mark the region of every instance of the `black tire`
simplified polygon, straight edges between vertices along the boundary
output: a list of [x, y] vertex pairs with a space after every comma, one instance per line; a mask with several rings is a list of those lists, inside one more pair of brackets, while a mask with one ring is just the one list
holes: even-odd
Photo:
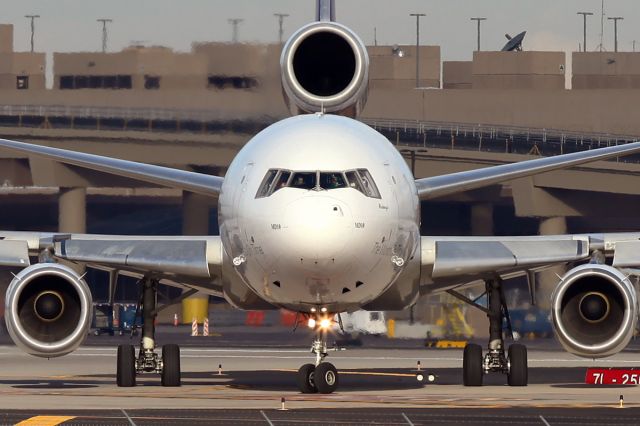
[[163, 346], [162, 351], [162, 356], [163, 366], [161, 374], [161, 384], [166, 387], [176, 387], [181, 386], [181, 384], [180, 350], [178, 345], [174, 344], [168, 344]]
[[315, 375], [315, 365], [311, 364], [304, 364], [298, 371], [297, 381], [300, 392], [307, 394], [312, 393], [316, 393], [319, 391], [316, 387], [314, 379]]
[[117, 352], [117, 371], [116, 376], [117, 382], [117, 386], [122, 387], [132, 387], [136, 385], [135, 351], [133, 346], [128, 344], [124, 344], [122, 345], [118, 345]]
[[463, 354], [463, 382], [464, 386], [482, 386], [483, 378], [483, 365], [482, 349], [480, 345], [474, 344], [469, 344], [465, 346]]
[[337, 389], [338, 385], [339, 378], [337, 369], [331, 363], [323, 362], [318, 365], [315, 370], [314, 379], [317, 388], [319, 393], [326, 394], [332, 393]]
[[508, 384], [511, 386], [527, 386], [528, 380], [528, 370], [527, 351], [526, 346], [519, 344], [511, 344], [508, 350], [509, 369], [508, 376]]

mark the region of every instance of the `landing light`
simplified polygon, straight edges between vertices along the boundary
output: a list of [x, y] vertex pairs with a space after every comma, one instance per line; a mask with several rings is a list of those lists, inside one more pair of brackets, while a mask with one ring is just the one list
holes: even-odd
[[315, 328], [316, 324], [316, 320], [312, 318], [309, 318], [308, 323], [308, 327], [311, 328]]
[[324, 329], [329, 328], [331, 324], [331, 320], [327, 318], [323, 318], [320, 322], [320, 327]]

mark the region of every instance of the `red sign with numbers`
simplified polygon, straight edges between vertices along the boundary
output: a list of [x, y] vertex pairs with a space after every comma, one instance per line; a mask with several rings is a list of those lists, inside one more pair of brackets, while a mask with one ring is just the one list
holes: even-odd
[[588, 368], [586, 374], [584, 383], [598, 385], [636, 385], [640, 384], [640, 369], [629, 369], [607, 368]]

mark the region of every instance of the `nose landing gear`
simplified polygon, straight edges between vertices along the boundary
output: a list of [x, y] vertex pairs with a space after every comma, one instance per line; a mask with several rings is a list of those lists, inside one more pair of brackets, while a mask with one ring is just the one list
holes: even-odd
[[309, 325], [313, 326], [316, 336], [310, 350], [316, 357], [315, 364], [304, 364], [298, 371], [298, 375], [297, 379], [299, 390], [303, 393], [317, 393], [328, 394], [333, 392], [337, 389], [339, 381], [339, 375], [337, 370], [333, 364], [324, 361], [328, 354], [328, 350], [336, 350], [327, 346], [327, 331], [331, 324], [331, 316], [327, 315], [320, 318], [310, 318]]

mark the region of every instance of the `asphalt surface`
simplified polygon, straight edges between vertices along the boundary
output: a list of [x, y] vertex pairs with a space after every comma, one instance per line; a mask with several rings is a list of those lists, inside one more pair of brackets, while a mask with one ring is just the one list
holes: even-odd
[[[268, 425], [351, 425], [372, 424], [395, 425], [509, 425], [513, 424], [528, 425], [600, 425], [605, 424], [638, 425], [638, 410], [597, 409], [541, 409], [523, 408], [496, 410], [479, 409], [391, 409], [341, 409], [335, 410], [313, 409], [278, 411], [280, 410], [229, 410], [225, 409], [213, 410], [102, 410], [95, 412], [67, 410], [49, 411], [49, 425], [58, 420], [64, 420], [64, 425], [174, 425], [181, 424]], [[10, 411], [0, 414], [0, 424], [17, 424], [26, 420], [37, 424], [38, 419], [35, 411], [30, 413]]]
[[[340, 370], [340, 388], [332, 395], [300, 394], [296, 386], [296, 369], [312, 359], [308, 349], [310, 337], [304, 329], [292, 334], [290, 330], [277, 328], [263, 329], [239, 328], [217, 329], [211, 337], [190, 337], [187, 327], [160, 327], [157, 341], [181, 344], [183, 384], [180, 388], [163, 388], [156, 374], [140, 375], [137, 388], [118, 388], [115, 384], [116, 344], [131, 342], [128, 336], [90, 336], [84, 346], [68, 356], [49, 360], [25, 355], [12, 345], [0, 346], [0, 424], [15, 424], [26, 420], [30, 424], [257, 424], [518, 424], [638, 424], [637, 417], [640, 413], [640, 389], [636, 386], [596, 386], [584, 384], [586, 367], [635, 367], [640, 365], [635, 342], [627, 351], [605, 360], [584, 360], [561, 351], [555, 341], [547, 339], [529, 342], [529, 387], [509, 387], [503, 374], [486, 375], [483, 387], [463, 387], [461, 373], [462, 351], [458, 349], [444, 350], [426, 348], [421, 340], [395, 340], [367, 336], [343, 350], [330, 353], [329, 360]], [[435, 383], [418, 382], [415, 377], [419, 360], [422, 372], [436, 375]], [[279, 411], [284, 396], [286, 411]], [[618, 408], [623, 394], [623, 409]]]

